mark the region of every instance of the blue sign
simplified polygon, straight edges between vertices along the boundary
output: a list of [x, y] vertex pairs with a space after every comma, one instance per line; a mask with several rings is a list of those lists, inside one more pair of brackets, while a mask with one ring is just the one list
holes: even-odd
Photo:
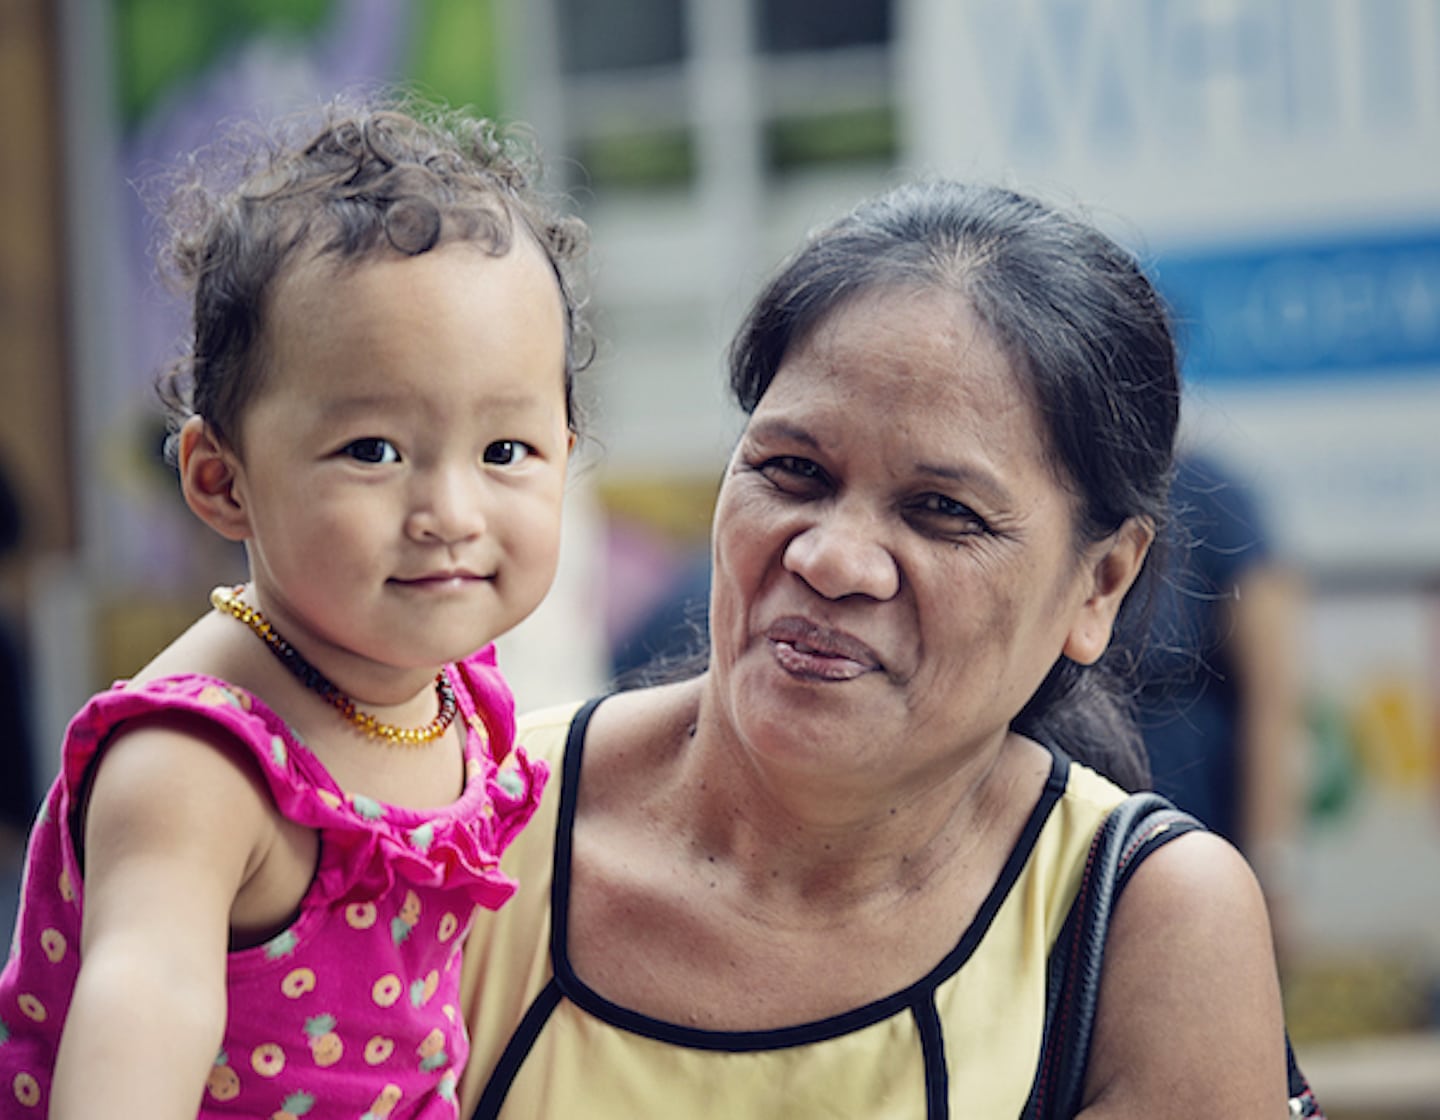
[[1159, 253], [1149, 270], [1174, 312], [1187, 379], [1199, 382], [1355, 377], [1384, 370], [1389, 375], [1440, 379], [1440, 229], [1388, 235], [1273, 245], [1250, 245], [1211, 251]]

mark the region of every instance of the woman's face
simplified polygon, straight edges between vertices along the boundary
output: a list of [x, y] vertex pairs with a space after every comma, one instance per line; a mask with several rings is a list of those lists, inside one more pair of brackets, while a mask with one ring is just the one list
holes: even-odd
[[1044, 435], [1034, 406], [1010, 362], [961, 298], [946, 292], [903, 289], [865, 294], [834, 312], [787, 356], [747, 425], [722, 486], [715, 519], [711, 665], [718, 696], [747, 750], [785, 769], [924, 788], [1003, 733], [1063, 650], [1088, 661], [1103, 651], [1111, 620], [1096, 597], [1096, 549], [1076, 549], [1073, 527], [1073, 500], [1048, 463]]

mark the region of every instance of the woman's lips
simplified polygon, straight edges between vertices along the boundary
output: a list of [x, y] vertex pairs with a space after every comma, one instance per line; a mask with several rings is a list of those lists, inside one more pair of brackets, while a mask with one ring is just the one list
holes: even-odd
[[883, 667], [879, 657], [868, 645], [849, 634], [822, 626], [801, 618], [788, 617], [777, 621], [767, 628], [765, 636], [771, 644], [777, 663], [787, 672], [797, 675], [832, 681], [852, 680]]

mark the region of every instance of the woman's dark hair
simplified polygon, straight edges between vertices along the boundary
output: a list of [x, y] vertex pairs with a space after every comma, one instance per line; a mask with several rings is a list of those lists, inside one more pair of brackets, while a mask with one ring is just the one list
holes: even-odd
[[584, 223], [551, 207], [538, 190], [539, 160], [527, 137], [517, 130], [501, 133], [492, 122], [390, 94], [336, 98], [316, 113], [299, 114], [265, 127], [239, 126], [182, 164], [163, 185], [164, 242], [158, 253], [160, 270], [193, 304], [187, 352], [161, 375], [158, 385], [171, 435], [165, 453], [174, 462], [174, 434], [190, 414], [201, 414], [225, 441], [235, 442], [243, 411], [265, 377], [264, 326], [267, 298], [284, 270], [306, 257], [329, 257], [342, 265], [384, 254], [418, 255], [447, 242], [466, 241], [499, 258], [511, 250], [517, 222], [545, 253], [560, 287], [566, 334], [564, 382], [569, 427], [577, 430], [572, 378], [591, 358], [581, 315], [578, 264], [588, 241]]
[[[786, 356], [818, 323], [861, 292], [898, 288], [949, 289], [973, 308], [1020, 371], [1045, 422], [1048, 450], [1057, 475], [1077, 497], [1077, 546], [1105, 539], [1132, 516], [1162, 526], [1172, 472], [1180, 393], [1177, 356], [1167, 310], [1134, 257], [1094, 226], [1017, 192], [990, 186], [938, 181], [902, 186], [864, 204], [811, 235], [758, 296], [730, 349], [730, 385], [744, 412], [753, 412]], [[1062, 656], [1013, 723], [1017, 731], [1063, 749], [1131, 789], [1148, 783], [1148, 766], [1129, 703], [1148, 590], [1137, 585], [1124, 604], [1109, 651], [1089, 668]], [[1152, 554], [1143, 581], [1160, 566]]]

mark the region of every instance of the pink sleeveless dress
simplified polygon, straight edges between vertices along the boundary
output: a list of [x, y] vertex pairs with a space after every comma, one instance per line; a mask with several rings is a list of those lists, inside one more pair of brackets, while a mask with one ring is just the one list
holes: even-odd
[[500, 855], [534, 812], [548, 772], [513, 745], [514, 703], [490, 647], [449, 669], [465, 731], [466, 784], [458, 801], [441, 809], [420, 811], [390, 806], [340, 789], [320, 762], [257, 697], [213, 678], [191, 675], [167, 678], [133, 689], [122, 683], [92, 699], [69, 725], [61, 774], [43, 805], [31, 838], [14, 944], [0, 980], [0, 1115], [45, 1117], [55, 1056], [78, 970], [84, 886], [71, 829], [87, 770], [118, 723], [152, 712], [183, 710], [209, 718], [250, 750], [282, 815], [321, 834], [318, 869], [293, 923], [262, 945], [231, 953], [228, 959], [228, 1017], [223, 1041], [200, 1100], [199, 1116], [369, 1120], [456, 1116], [455, 1088], [470, 1047], [459, 1002], [461, 951], [476, 905], [498, 909], [517, 887], [498, 867]]

